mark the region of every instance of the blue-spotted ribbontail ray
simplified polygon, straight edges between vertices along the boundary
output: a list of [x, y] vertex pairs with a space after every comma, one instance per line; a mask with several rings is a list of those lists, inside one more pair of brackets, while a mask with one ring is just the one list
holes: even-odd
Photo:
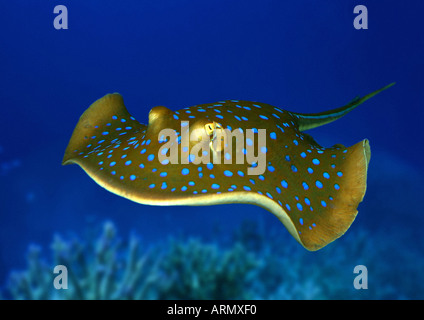
[[[76, 163], [101, 186], [116, 194], [142, 204], [153, 205], [191, 205], [198, 206], [237, 203], [255, 204], [273, 213], [286, 227], [292, 236], [308, 250], [318, 250], [344, 234], [356, 217], [358, 206], [365, 194], [368, 164], [370, 159], [370, 147], [367, 139], [349, 147], [337, 144], [329, 148], [322, 147], [303, 131], [329, 123], [343, 116], [373, 96], [393, 85], [391, 84], [361, 98], [356, 98], [344, 107], [316, 114], [304, 114], [291, 112], [263, 103], [235, 100], [231, 100], [199, 105], [174, 111], [162, 106], [155, 107], [150, 111], [148, 125], [139, 123], [128, 112], [120, 95], [116, 93], [107, 95], [93, 103], [82, 115], [74, 131], [64, 155], [63, 164]], [[231, 142], [236, 138], [236, 144]]]

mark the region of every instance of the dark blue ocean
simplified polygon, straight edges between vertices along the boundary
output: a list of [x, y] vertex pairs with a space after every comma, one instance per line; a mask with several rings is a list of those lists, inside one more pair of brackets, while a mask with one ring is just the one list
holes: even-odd
[[[330, 299], [424, 299], [423, 172], [424, 30], [422, 1], [311, 1], [231, 0], [81, 1], [0, 1], [0, 299]], [[370, 141], [372, 154], [369, 168], [367, 192], [356, 219], [344, 236], [317, 252], [306, 251], [273, 215], [260, 207], [239, 204], [202, 207], [140, 205], [106, 191], [98, 185], [78, 166], [61, 166], [64, 152], [79, 117], [92, 102], [108, 93], [120, 92], [129, 111], [140, 122], [147, 123], [149, 109], [160, 104], [174, 110], [194, 105], [230, 99], [264, 102], [294, 112], [315, 113], [343, 106], [357, 96], [362, 96], [393, 82], [397, 84], [374, 97], [338, 121], [307, 132], [321, 145], [328, 147], [338, 143], [350, 146], [366, 138]], [[62, 263], [75, 277], [69, 280], [67, 289], [55, 289], [53, 267]], [[363, 4], [368, 10], [367, 29], [356, 29], [354, 7]], [[66, 5], [68, 29], [54, 29], [56, 5]]]

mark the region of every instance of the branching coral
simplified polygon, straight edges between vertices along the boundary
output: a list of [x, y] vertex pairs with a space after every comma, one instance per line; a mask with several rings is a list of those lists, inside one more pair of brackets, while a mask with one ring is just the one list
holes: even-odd
[[[4, 296], [16, 299], [345, 299], [420, 298], [424, 291], [418, 284], [423, 282], [422, 269], [424, 265], [423, 259], [416, 259], [413, 265], [402, 265], [403, 270], [408, 270], [414, 278], [412, 283], [407, 272], [397, 272], [393, 270], [406, 261], [412, 261], [411, 250], [406, 257], [402, 247], [393, 243], [390, 247], [384, 242], [366, 232], [351, 233], [335, 245], [331, 245], [317, 253], [306, 252], [292, 241], [287, 241], [281, 234], [266, 230], [252, 223], [245, 223], [236, 231], [230, 243], [210, 243], [197, 239], [172, 238], [154, 245], [148, 251], [137, 236], [132, 236], [126, 241], [120, 240], [112, 223], [106, 222], [98, 238], [64, 240], [61, 236], [56, 236], [51, 247], [53, 255], [50, 263], [43, 259], [40, 247], [30, 246], [27, 270], [12, 273]], [[370, 270], [370, 290], [356, 290], [353, 286], [353, 268], [358, 264], [365, 264]], [[68, 289], [54, 289], [54, 265], [65, 265], [68, 271]]]
[[[134, 236], [125, 244], [118, 239], [114, 225], [110, 222], [104, 224], [102, 235], [93, 242], [77, 240], [67, 241], [56, 235], [52, 245], [53, 262], [49, 264], [42, 260], [40, 247], [30, 247], [28, 258], [28, 269], [20, 272], [13, 272], [10, 277], [8, 287], [9, 294], [16, 299], [169, 299], [224, 298], [249, 298], [244, 293], [249, 277], [249, 272], [256, 266], [253, 258], [240, 243], [229, 250], [223, 250], [215, 245], [206, 244], [193, 238], [186, 243], [172, 238], [164, 244], [156, 246], [149, 252], [141, 252], [139, 239]], [[68, 273], [68, 289], [56, 289], [53, 285], [54, 275], [53, 270], [55, 265], [67, 266]]]
[[[149, 260], [148, 253], [141, 254], [139, 249], [140, 243], [136, 237], [132, 237], [126, 246], [118, 239], [114, 225], [109, 222], [104, 224], [102, 233], [98, 239], [93, 242], [76, 240], [66, 241], [57, 235], [52, 243], [53, 262], [49, 264], [41, 259], [39, 247], [31, 247], [28, 256], [28, 270], [19, 272], [12, 272], [8, 287], [13, 298], [20, 299], [117, 299], [122, 298], [131, 299], [154, 298], [151, 294], [151, 286], [161, 282], [158, 278], [157, 265]], [[62, 265], [67, 268], [68, 276], [68, 289], [56, 289], [52, 283], [57, 274], [52, 273], [55, 265]]]
[[254, 272], [258, 265], [253, 256], [240, 243], [227, 250], [221, 248], [216, 245], [206, 244], [198, 240], [192, 240], [187, 243], [175, 240], [171, 241], [169, 249], [161, 264], [161, 271], [170, 276], [170, 282], [167, 290], [161, 290], [159, 298], [166, 299], [220, 299], [251, 298], [249, 291], [245, 288], [249, 288], [254, 279]]

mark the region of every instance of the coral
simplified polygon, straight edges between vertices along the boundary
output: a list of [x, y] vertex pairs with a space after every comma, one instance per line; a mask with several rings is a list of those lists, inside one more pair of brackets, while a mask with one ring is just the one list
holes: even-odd
[[232, 248], [224, 250], [216, 245], [206, 244], [196, 239], [191, 239], [187, 243], [180, 241], [171, 241], [169, 249], [162, 262], [160, 267], [162, 272], [170, 277], [168, 286], [166, 290], [160, 290], [159, 298], [164, 299], [243, 299], [252, 298], [249, 292], [246, 288], [249, 288], [254, 280], [254, 272], [258, 265], [253, 255], [249, 253], [243, 245], [239, 243], [235, 244]]
[[[30, 246], [27, 270], [11, 273], [5, 295], [15, 299], [381, 299], [418, 298], [423, 296], [424, 289], [418, 285], [423, 282], [424, 260], [416, 249], [402, 250], [403, 246], [393, 241], [387, 246], [387, 237], [365, 231], [351, 232], [335, 244], [331, 244], [319, 252], [310, 253], [277, 230], [267, 229], [262, 225], [251, 222], [242, 223], [228, 243], [208, 242], [198, 239], [171, 238], [146, 248], [137, 236], [132, 236], [126, 241], [119, 240], [114, 223], [106, 222], [99, 237], [88, 237], [84, 240], [78, 239], [65, 240], [59, 236], [55, 237], [51, 247], [53, 255], [50, 264], [43, 258], [40, 247]], [[353, 267], [360, 264], [369, 267], [370, 290], [356, 290], [353, 286]], [[55, 289], [53, 285], [54, 274], [53, 269], [55, 265], [65, 265], [68, 270], [68, 289]]]
[[[248, 274], [255, 266], [254, 258], [239, 244], [228, 250], [222, 250], [215, 245], [206, 244], [193, 238], [186, 243], [172, 238], [164, 244], [155, 246], [150, 252], [140, 253], [140, 240], [134, 236], [125, 244], [117, 238], [115, 226], [109, 222], [104, 224], [103, 230], [99, 238], [93, 242], [77, 240], [66, 241], [57, 235], [52, 243], [53, 262], [49, 264], [42, 259], [40, 247], [30, 246], [28, 257], [28, 270], [11, 273], [8, 285], [8, 294], [15, 299], [159, 299], [233, 298], [250, 298], [243, 293], [249, 278]], [[53, 271], [55, 265], [65, 265], [68, 271], [68, 289], [55, 289], [53, 285], [55, 275]]]
[[[52, 244], [53, 262], [49, 264], [41, 259], [40, 248], [34, 246], [30, 247], [28, 257], [28, 270], [19, 272], [13, 272], [10, 276], [8, 287], [12, 297], [16, 299], [117, 299], [121, 298], [132, 299], [150, 298], [150, 286], [159, 282], [155, 264], [150, 264], [147, 254], [139, 254], [139, 240], [135, 237], [130, 238], [126, 246], [118, 239], [114, 225], [108, 221], [103, 227], [103, 231], [97, 240], [93, 242], [74, 239], [70, 241], [63, 240], [60, 236], [56, 236]], [[67, 267], [68, 273], [68, 289], [54, 289], [53, 280], [56, 275], [52, 272], [55, 265], [63, 265]]]

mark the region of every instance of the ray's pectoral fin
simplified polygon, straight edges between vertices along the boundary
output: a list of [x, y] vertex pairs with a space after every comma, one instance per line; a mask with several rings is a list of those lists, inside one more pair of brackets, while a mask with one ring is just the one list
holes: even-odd
[[314, 170], [319, 173], [316, 179], [307, 183], [313, 186], [317, 191], [314, 195], [314, 210], [306, 214], [306, 210], [300, 221], [294, 221], [299, 241], [307, 250], [314, 251], [320, 249], [341, 236], [345, 233], [353, 222], [358, 212], [357, 208], [359, 204], [363, 200], [366, 190], [367, 172], [371, 154], [368, 140], [366, 139], [348, 148], [342, 148], [338, 145], [328, 149], [322, 154], [321, 163], [324, 173], [318, 170]]
[[66, 149], [62, 163], [64, 165], [74, 163], [78, 163], [86, 172], [90, 167], [90, 159], [87, 159], [90, 154], [103, 152], [107, 149], [120, 142], [128, 132], [138, 132], [146, 129], [146, 125], [141, 124], [130, 115], [125, 106], [122, 96], [116, 92], [112, 94], [108, 94], [94, 102], [81, 116], [74, 130], [68, 145]]

